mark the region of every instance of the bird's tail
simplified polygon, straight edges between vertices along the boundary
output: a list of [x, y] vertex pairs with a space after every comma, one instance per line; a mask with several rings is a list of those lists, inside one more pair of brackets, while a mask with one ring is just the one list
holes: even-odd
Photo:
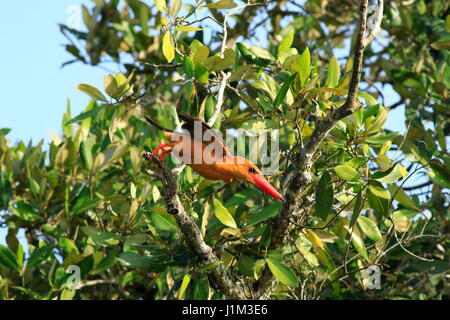
[[149, 123], [157, 128], [162, 131], [167, 132], [173, 132], [173, 130], [166, 128], [162, 126], [150, 118], [146, 116], [145, 119], [146, 117], [146, 119]]

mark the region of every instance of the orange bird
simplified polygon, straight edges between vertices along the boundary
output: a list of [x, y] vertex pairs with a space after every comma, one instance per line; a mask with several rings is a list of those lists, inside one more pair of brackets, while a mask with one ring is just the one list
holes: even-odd
[[221, 180], [226, 183], [230, 183], [236, 180], [244, 181], [253, 184], [266, 193], [279, 200], [285, 201], [280, 193], [266, 180], [257, 166], [247, 159], [237, 156], [232, 156], [226, 144], [220, 136], [207, 124], [201, 120], [190, 116], [181, 112], [178, 117], [185, 122], [182, 126], [183, 132], [177, 132], [173, 130], [165, 128], [146, 116], [147, 120], [150, 124], [163, 131], [165, 136], [170, 141], [167, 143], [161, 143], [152, 153], [153, 158], [157, 155], [158, 151], [162, 150], [159, 159], [163, 160], [165, 155], [170, 152], [174, 153], [180, 160], [189, 166], [203, 177], [210, 180]]

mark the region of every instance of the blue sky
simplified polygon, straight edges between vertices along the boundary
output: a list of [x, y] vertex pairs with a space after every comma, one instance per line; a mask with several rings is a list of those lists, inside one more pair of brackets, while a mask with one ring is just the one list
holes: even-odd
[[[72, 12], [82, 4], [91, 5], [90, 1], [60, 0], [56, 1], [3, 1], [0, 13], [0, 39], [2, 39], [2, 49], [0, 53], [2, 75], [0, 79], [0, 86], [2, 94], [0, 105], [0, 128], [12, 128], [8, 136], [12, 143], [22, 140], [28, 142], [31, 138], [34, 144], [43, 138], [48, 143], [52, 132], [61, 134], [61, 126], [62, 116], [65, 111], [67, 99], [71, 99], [72, 115], [76, 115], [82, 111], [90, 100], [87, 96], [74, 88], [78, 83], [89, 83], [101, 87], [105, 71], [101, 69], [78, 64], [73, 64], [61, 69], [61, 64], [70, 59], [63, 46], [67, 42], [59, 31], [58, 23], [77, 23], [77, 15]], [[4, 229], [0, 229], [0, 243], [4, 244], [6, 234]], [[23, 239], [23, 232], [18, 236]]]
[[[87, 83], [102, 88], [103, 77], [107, 71], [102, 69], [77, 63], [61, 68], [61, 64], [71, 59], [71, 55], [65, 52], [64, 45], [67, 41], [59, 31], [58, 23], [80, 23], [79, 6], [84, 3], [88, 7], [92, 6], [91, 1], [59, 0], [57, 1], [7, 1], [3, 3], [0, 12], [0, 39], [2, 39], [2, 49], [0, 53], [1, 69], [3, 74], [0, 78], [0, 87], [3, 94], [0, 104], [0, 128], [12, 128], [12, 132], [8, 135], [12, 144], [22, 139], [27, 143], [30, 139], [35, 143], [42, 139], [50, 143], [50, 133], [61, 133], [61, 126], [62, 116], [65, 111], [67, 99], [71, 99], [72, 116], [79, 114], [89, 102], [89, 98], [74, 87], [80, 83]], [[390, 114], [386, 127], [393, 130], [404, 132], [404, 109], [400, 107]], [[390, 88], [385, 88], [387, 105], [397, 101], [395, 93]], [[4, 243], [5, 230], [0, 230], [0, 243]]]
[[0, 12], [0, 37], [2, 41], [2, 49], [0, 53], [1, 68], [3, 75], [0, 79], [0, 87], [3, 94], [0, 104], [0, 127], [7, 127], [13, 129], [9, 136], [13, 143], [20, 139], [27, 141], [32, 138], [34, 144], [44, 137], [48, 143], [50, 132], [60, 132], [61, 119], [66, 107], [66, 102], [69, 97], [72, 105], [72, 115], [77, 114], [82, 111], [89, 101], [87, 96], [75, 89], [76, 85], [83, 82], [101, 85], [103, 80], [104, 70], [79, 64], [73, 64], [61, 69], [61, 64], [71, 58], [70, 54], [66, 53], [63, 45], [67, 42], [59, 31], [58, 23], [76, 22], [77, 18], [71, 11], [82, 3], [89, 5], [91, 1], [60, 0], [56, 1], [7, 1], [3, 3]]

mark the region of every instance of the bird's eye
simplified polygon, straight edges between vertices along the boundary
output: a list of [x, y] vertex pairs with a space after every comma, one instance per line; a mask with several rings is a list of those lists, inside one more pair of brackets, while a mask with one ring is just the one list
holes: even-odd
[[255, 168], [251, 167], [249, 169], [250, 174], [251, 173], [256, 173], [257, 172]]

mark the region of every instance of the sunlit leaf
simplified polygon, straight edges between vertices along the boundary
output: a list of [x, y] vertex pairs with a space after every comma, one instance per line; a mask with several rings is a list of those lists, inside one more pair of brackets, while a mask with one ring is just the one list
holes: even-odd
[[394, 183], [398, 181], [400, 179], [405, 177], [405, 170], [402, 166], [398, 165], [395, 165], [386, 171], [382, 172], [377, 172], [371, 176], [373, 177], [372, 178], [382, 183]]
[[155, 4], [159, 11], [163, 13], [167, 13], [167, 8], [166, 1], [164, 0], [154, 0]]
[[190, 26], [179, 26], [174, 29], [177, 31], [189, 32], [192, 31], [198, 31], [202, 30], [202, 28]]
[[214, 212], [217, 219], [223, 224], [229, 227], [233, 228], [237, 228], [236, 222], [235, 221], [233, 217], [229, 212], [222, 204], [218, 199], [214, 199]]
[[339, 81], [340, 73], [340, 69], [339, 64], [337, 59], [334, 55], [329, 63], [328, 68], [327, 75], [326, 86], [332, 88], [336, 87]]
[[304, 86], [306, 82], [306, 81], [309, 77], [311, 70], [311, 66], [310, 68], [311, 63], [310, 52], [308, 46], [304, 51], [299, 57], [295, 64], [295, 66], [294, 71], [298, 72], [302, 86]]
[[361, 180], [361, 177], [357, 170], [347, 165], [339, 165], [334, 168], [334, 169], [337, 175], [342, 179], [352, 182], [356, 182]]
[[298, 279], [296, 275], [292, 269], [280, 261], [279, 261], [275, 259], [267, 258], [266, 261], [268, 265], [270, 270], [277, 280], [278, 280], [282, 283], [287, 286], [293, 287], [297, 287], [298, 285]]
[[400, 232], [407, 232], [412, 223], [412, 220], [417, 216], [417, 212], [413, 210], [406, 209], [402, 209], [394, 212], [393, 215], [394, 226], [396, 230]]
[[382, 236], [375, 222], [364, 216], [359, 216], [357, 221], [360, 228], [363, 233], [368, 237], [375, 242], [380, 241], [382, 237]]
[[189, 274], [185, 274], [183, 278], [178, 297], [179, 300], [184, 299], [184, 295], [187, 288], [191, 280], [191, 275]]
[[169, 63], [175, 58], [175, 49], [172, 42], [172, 38], [169, 32], [166, 32], [163, 37], [163, 42], [162, 46], [163, 50], [163, 53], [165, 57]]
[[178, 227], [173, 216], [171, 216], [167, 214], [160, 214], [156, 212], [152, 211], [151, 213], [150, 211], [150, 219], [151, 219], [154, 226], [158, 229], [165, 231], [174, 231], [178, 230]]
[[294, 36], [294, 29], [290, 29], [286, 36], [283, 37], [278, 48], [278, 53], [279, 55], [285, 53], [289, 51], [293, 42]]
[[213, 9], [231, 9], [236, 7], [237, 5], [237, 4], [230, 0], [220, 0], [220, 1], [213, 3], [208, 4], [207, 7]]
[[182, 1], [180, 0], [171, 0], [169, 10], [169, 15], [172, 17], [176, 17], [181, 8], [182, 4]]
[[92, 99], [101, 101], [106, 102], [107, 102], [107, 100], [105, 96], [96, 88], [87, 84], [78, 84], [76, 88], [78, 89], [92, 98]]
[[391, 196], [401, 204], [408, 208], [418, 211], [420, 211], [420, 208], [418, 208], [414, 201], [407, 195], [403, 189], [398, 186], [394, 184], [388, 184], [388, 188], [391, 195]]

